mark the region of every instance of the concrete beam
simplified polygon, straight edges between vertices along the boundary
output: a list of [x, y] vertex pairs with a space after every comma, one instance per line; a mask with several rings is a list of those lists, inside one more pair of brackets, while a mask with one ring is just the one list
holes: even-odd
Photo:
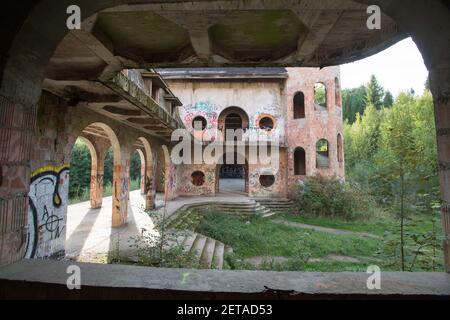
[[67, 267], [75, 263], [71, 261], [59, 261], [32, 259], [26, 259], [0, 269], [0, 299], [33, 298], [46, 299], [98, 299], [102, 298], [117, 299], [252, 299], [288, 299], [293, 300], [302, 299], [347, 298], [370, 299], [405, 298], [450, 298], [450, 275], [445, 273], [417, 273], [383, 272], [381, 290], [368, 290], [367, 285], [368, 274], [364, 272], [345, 272], [341, 273], [323, 272], [283, 272], [261, 271], [212, 270], [154, 268], [122, 265], [76, 263], [80, 268], [82, 276], [81, 286], [83, 290], [67, 290]]
[[305, 37], [301, 36], [298, 42], [297, 51], [295, 57], [295, 62], [303, 62], [307, 60], [313, 60], [315, 51], [318, 49], [341, 16], [343, 12], [342, 10], [330, 10], [326, 11], [311, 11], [314, 13], [310, 15], [306, 15], [303, 13], [298, 13], [299, 17], [310, 29], [309, 33]]

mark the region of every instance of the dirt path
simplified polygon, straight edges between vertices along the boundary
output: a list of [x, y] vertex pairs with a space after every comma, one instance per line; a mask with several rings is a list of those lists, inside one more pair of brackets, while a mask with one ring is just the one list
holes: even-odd
[[293, 227], [312, 230], [317, 231], [328, 233], [336, 235], [351, 235], [372, 238], [377, 239], [381, 239], [381, 237], [370, 233], [360, 232], [356, 232], [344, 230], [325, 227], [305, 224], [301, 223], [282, 220], [276, 219], [275, 219], [271, 221], [277, 224], [290, 226]]

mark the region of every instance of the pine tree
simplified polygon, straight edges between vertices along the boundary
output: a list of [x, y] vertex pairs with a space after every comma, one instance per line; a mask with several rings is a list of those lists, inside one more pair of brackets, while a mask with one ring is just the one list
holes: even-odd
[[367, 87], [366, 103], [369, 104], [373, 105], [377, 110], [380, 110], [383, 106], [384, 89], [379, 85], [377, 78], [373, 75], [372, 75], [368, 84]]
[[386, 91], [383, 101], [383, 104], [385, 108], [389, 108], [393, 106], [394, 100], [392, 94], [391, 95], [390, 91]]

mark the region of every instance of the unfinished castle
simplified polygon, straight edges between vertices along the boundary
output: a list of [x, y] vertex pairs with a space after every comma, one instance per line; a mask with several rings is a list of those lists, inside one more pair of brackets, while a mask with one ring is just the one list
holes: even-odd
[[[222, 156], [216, 155], [214, 161], [191, 164], [182, 164], [179, 169], [178, 180], [184, 182], [171, 187], [176, 188], [178, 195], [198, 195], [232, 191], [247, 194], [251, 197], [274, 197], [287, 198], [294, 189], [297, 181], [305, 177], [318, 174], [322, 175], [344, 177], [342, 126], [342, 114], [338, 67], [329, 67], [324, 69], [310, 68], [222, 68], [164, 69], [157, 70], [183, 105], [177, 110], [186, 129], [190, 131], [195, 138], [203, 141], [203, 151], [210, 143], [227, 140], [226, 131], [242, 130], [239, 140], [243, 148], [223, 148]], [[248, 159], [261, 153], [260, 148], [277, 151], [270, 163], [264, 163], [258, 158], [255, 162]], [[195, 128], [195, 122], [199, 122], [199, 128]], [[241, 161], [236, 160], [241, 155]]]

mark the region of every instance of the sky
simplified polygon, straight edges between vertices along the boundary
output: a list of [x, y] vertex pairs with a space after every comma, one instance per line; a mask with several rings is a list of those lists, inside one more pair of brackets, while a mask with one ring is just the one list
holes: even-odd
[[373, 73], [377, 78], [380, 84], [385, 90], [389, 90], [395, 97], [401, 92], [413, 88], [415, 93], [419, 95], [423, 93], [425, 82], [428, 76], [428, 72], [424, 64], [422, 56], [411, 38], [408, 38], [397, 43], [391, 47], [375, 55], [352, 63], [341, 65], [341, 78], [342, 88], [354, 88], [369, 82], [370, 77]]

